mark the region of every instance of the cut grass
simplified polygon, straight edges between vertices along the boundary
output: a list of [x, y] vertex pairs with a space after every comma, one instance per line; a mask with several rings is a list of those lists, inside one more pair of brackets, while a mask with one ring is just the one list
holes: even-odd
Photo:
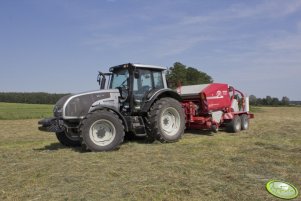
[[291, 182], [300, 190], [301, 166], [301, 108], [278, 108], [261, 108], [260, 113], [255, 113], [256, 117], [251, 123], [249, 130], [235, 134], [230, 134], [225, 132], [209, 135], [205, 132], [193, 132], [198, 134], [186, 133], [179, 142], [163, 144], [159, 143], [146, 144], [139, 140], [125, 142], [118, 151], [95, 153], [83, 153], [78, 149], [67, 148], [59, 144], [54, 135], [43, 133], [37, 130], [37, 120], [0, 120], [0, 169], [0, 200], [159, 200], [253, 200], [277, 200], [265, 190], [265, 185], [269, 179], [278, 179]]
[[53, 105], [32, 104], [28, 104], [10, 103], [6, 103], [0, 102], [0, 120], [4, 120], [23, 119], [34, 119], [38, 118], [49, 117], [53, 115], [52, 112]]

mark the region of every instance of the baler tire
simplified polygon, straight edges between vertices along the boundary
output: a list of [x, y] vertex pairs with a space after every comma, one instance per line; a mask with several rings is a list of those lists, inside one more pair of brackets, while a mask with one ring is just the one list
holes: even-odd
[[241, 120], [241, 130], [247, 130], [249, 127], [249, 120], [248, 115], [244, 114], [240, 116]]
[[241, 119], [239, 115], [235, 115], [231, 122], [228, 124], [228, 131], [234, 133], [236, 133], [240, 131], [241, 129]]
[[62, 145], [70, 147], [76, 147], [81, 145], [81, 143], [79, 139], [80, 138], [76, 138], [72, 139], [71, 137], [67, 136], [68, 135], [64, 132], [56, 132], [56, 136], [58, 140]]
[[97, 110], [88, 114], [82, 121], [80, 127], [80, 134], [82, 146], [83, 151], [93, 151], [97, 152], [104, 151], [109, 151], [113, 150], [118, 149], [121, 144], [124, 140], [125, 132], [124, 126], [122, 121], [117, 114], [112, 111], [108, 110]]
[[162, 98], [156, 101], [151, 107], [147, 115], [145, 123], [147, 132], [148, 138], [152, 140], [157, 140], [161, 142], [173, 142], [177, 141], [181, 138], [184, 133], [185, 127], [185, 115], [184, 110], [180, 102], [175, 99], [165, 97], [167, 98]]

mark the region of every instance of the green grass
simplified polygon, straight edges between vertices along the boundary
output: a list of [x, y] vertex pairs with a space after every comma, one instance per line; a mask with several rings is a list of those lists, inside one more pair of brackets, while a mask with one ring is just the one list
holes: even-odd
[[0, 102], [0, 120], [4, 120], [23, 119], [34, 119], [38, 118], [49, 117], [53, 115], [52, 112], [53, 105], [32, 104], [28, 104], [10, 103], [4, 103]]
[[258, 113], [263, 112], [263, 111], [262, 107], [258, 106], [250, 106], [250, 112], [253, 113]]
[[206, 201], [227, 200], [277, 200], [265, 190], [265, 184], [271, 179], [279, 179], [293, 183], [301, 191], [301, 123], [301, 108], [261, 108], [260, 113], [255, 113], [255, 119], [251, 120], [250, 129], [236, 134], [230, 134], [222, 131], [215, 134], [210, 134], [203, 132], [186, 133], [179, 142], [164, 144], [159, 143], [145, 144], [140, 140], [124, 142], [119, 150], [110, 152], [96, 153], [88, 152], [83, 154], [80, 149], [67, 148], [59, 144], [54, 135], [37, 131], [37, 120], [0, 120], [0, 200], [140, 200], [202, 200]]

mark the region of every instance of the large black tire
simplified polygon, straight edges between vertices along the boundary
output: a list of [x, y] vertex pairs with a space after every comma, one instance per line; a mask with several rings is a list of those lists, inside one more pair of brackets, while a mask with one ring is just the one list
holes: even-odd
[[242, 115], [241, 116], [241, 130], [247, 130], [249, 127], [249, 120], [248, 115], [244, 114]]
[[229, 132], [236, 133], [240, 131], [241, 129], [241, 119], [239, 115], [235, 115], [231, 122], [228, 124], [227, 129]]
[[81, 145], [79, 135], [78, 137], [74, 136], [73, 136], [70, 134], [63, 132], [56, 132], [56, 136], [60, 143], [66, 146], [73, 147], [79, 146]]
[[185, 125], [185, 114], [180, 102], [172, 98], [163, 98], [158, 100], [153, 104], [148, 113], [146, 119], [146, 127], [148, 139], [153, 140], [155, 139], [161, 142], [172, 142], [176, 141], [180, 139], [184, 133]]
[[88, 151], [110, 151], [118, 148], [121, 143], [123, 142], [125, 134], [123, 123], [119, 116], [113, 112], [108, 110], [98, 110], [88, 114], [85, 119], [82, 120], [80, 128], [80, 135], [83, 149]]

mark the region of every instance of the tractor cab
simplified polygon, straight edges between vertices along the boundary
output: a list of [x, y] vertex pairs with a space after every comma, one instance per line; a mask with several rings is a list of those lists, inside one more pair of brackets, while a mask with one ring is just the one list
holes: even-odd
[[110, 73], [102, 74], [100, 72], [98, 80], [101, 89], [119, 89], [120, 95], [121, 111], [132, 113], [139, 112], [141, 108], [151, 97], [154, 94], [159, 90], [167, 88], [164, 72], [166, 68], [158, 66], [137, 64], [126, 64], [115, 66], [110, 68]]

